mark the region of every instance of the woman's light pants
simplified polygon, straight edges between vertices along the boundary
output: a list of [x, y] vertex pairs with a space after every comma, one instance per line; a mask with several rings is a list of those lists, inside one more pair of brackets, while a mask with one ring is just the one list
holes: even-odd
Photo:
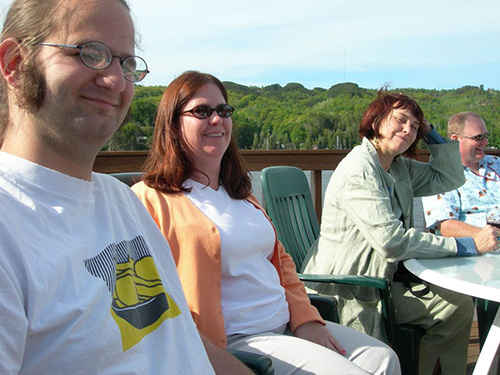
[[268, 355], [272, 359], [276, 375], [308, 374], [315, 375], [340, 374], [344, 375], [351, 374], [381, 374], [400, 375], [399, 361], [394, 351], [382, 342], [355, 330], [327, 321], [327, 329], [348, 352], [345, 356], [327, 348], [294, 336], [288, 328], [283, 334], [268, 332], [249, 336], [241, 335], [228, 336], [228, 349], [234, 349]]

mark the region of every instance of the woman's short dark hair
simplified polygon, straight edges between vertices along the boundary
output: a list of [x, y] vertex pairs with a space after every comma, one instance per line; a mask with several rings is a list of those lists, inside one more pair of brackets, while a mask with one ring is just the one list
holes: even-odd
[[423, 112], [415, 100], [404, 94], [395, 94], [379, 92], [379, 97], [370, 104], [367, 110], [364, 114], [359, 126], [358, 132], [360, 137], [365, 137], [370, 140], [380, 137], [380, 127], [382, 123], [391, 113], [395, 109], [405, 109], [410, 111], [417, 120], [419, 124], [416, 139], [402, 155], [411, 158], [416, 158], [418, 151], [418, 142], [425, 137], [423, 126], [425, 120]]
[[[220, 90], [227, 103], [228, 99], [227, 90], [221, 81], [212, 75], [195, 71], [187, 71], [172, 81], [163, 94], [158, 109], [151, 149], [144, 167], [145, 175], [143, 179], [146, 185], [157, 190], [170, 194], [191, 191], [182, 186], [184, 182], [193, 175], [195, 171], [204, 174], [202, 170], [197, 170], [180, 138], [180, 128], [179, 115], [185, 104], [204, 86], [210, 83], [215, 84]], [[246, 199], [251, 193], [252, 188], [249, 173], [244, 164], [236, 143], [234, 135], [232, 135], [228, 148], [222, 157], [220, 175], [220, 182], [233, 199]]]

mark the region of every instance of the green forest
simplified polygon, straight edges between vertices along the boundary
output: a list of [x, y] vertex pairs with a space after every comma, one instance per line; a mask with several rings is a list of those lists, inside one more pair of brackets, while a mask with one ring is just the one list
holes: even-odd
[[[233, 127], [240, 149], [349, 149], [359, 143], [357, 132], [359, 122], [369, 103], [377, 97], [378, 90], [360, 88], [356, 83], [343, 83], [334, 85], [328, 89], [320, 88], [308, 89], [298, 83], [290, 83], [284, 86], [277, 84], [262, 87], [246, 86], [231, 82], [224, 82], [229, 94], [229, 103], [236, 109], [233, 116]], [[472, 111], [483, 117], [490, 132], [489, 147], [500, 147], [500, 91], [472, 86], [466, 86], [461, 88], [449, 90], [410, 89], [397, 89], [388, 91], [404, 93], [414, 98], [421, 106], [427, 119], [436, 127], [440, 134], [445, 135], [448, 118], [457, 112]], [[149, 150], [155, 121], [156, 110], [165, 87], [159, 86], [136, 86], [135, 96], [132, 103], [130, 120], [116, 134], [104, 148], [109, 151], [128, 150]]]

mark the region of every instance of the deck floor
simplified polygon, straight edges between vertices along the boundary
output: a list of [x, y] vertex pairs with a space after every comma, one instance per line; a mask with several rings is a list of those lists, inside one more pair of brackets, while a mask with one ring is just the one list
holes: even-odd
[[477, 321], [474, 319], [473, 323], [470, 336], [468, 353], [467, 368], [467, 375], [472, 375], [479, 353], [479, 341]]

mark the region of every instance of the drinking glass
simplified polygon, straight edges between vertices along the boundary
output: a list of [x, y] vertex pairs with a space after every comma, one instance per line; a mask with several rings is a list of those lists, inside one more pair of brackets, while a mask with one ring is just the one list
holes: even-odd
[[495, 206], [487, 210], [486, 217], [486, 221], [488, 225], [491, 225], [500, 228], [500, 208], [499, 206]]

